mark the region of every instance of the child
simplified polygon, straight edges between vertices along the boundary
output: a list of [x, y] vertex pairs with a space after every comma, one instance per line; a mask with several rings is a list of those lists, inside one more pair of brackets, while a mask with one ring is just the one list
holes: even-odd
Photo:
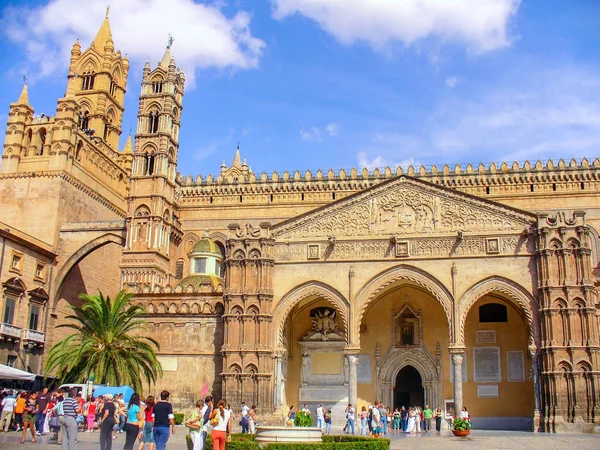
[[326, 434], [330, 434], [331, 430], [332, 419], [331, 418], [331, 410], [327, 410], [324, 420], [326, 425]]

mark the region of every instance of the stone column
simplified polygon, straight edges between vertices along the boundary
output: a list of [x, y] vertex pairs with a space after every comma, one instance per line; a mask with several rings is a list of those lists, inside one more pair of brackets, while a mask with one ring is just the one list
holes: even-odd
[[275, 409], [279, 409], [282, 406], [281, 389], [280, 387], [282, 382], [282, 354], [275, 354], [274, 358], [275, 362], [275, 375], [274, 392], [273, 396]]
[[454, 397], [455, 415], [459, 416], [463, 406], [462, 376], [462, 365], [464, 357], [464, 351], [457, 352], [459, 351], [454, 350], [452, 354], [452, 359], [454, 367]]
[[358, 356], [354, 354], [350, 354], [346, 356], [348, 363], [349, 370], [348, 385], [348, 401], [352, 404], [355, 409], [357, 408], [357, 372]]

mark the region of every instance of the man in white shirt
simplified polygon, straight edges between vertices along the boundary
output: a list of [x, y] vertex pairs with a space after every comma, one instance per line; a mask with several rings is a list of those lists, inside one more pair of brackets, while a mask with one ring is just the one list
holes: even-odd
[[16, 402], [16, 399], [12, 392], [13, 391], [9, 391], [8, 396], [2, 400], [2, 413], [1, 420], [4, 424], [3, 429], [4, 432], [8, 432], [12, 419], [14, 411], [14, 406]]
[[301, 411], [308, 415], [312, 415], [310, 410], [309, 409], [307, 404], [304, 404], [304, 406], [302, 410]]
[[317, 427], [321, 429], [321, 431], [323, 431], [324, 423], [324, 411], [323, 404], [320, 404], [316, 411], [317, 419]]

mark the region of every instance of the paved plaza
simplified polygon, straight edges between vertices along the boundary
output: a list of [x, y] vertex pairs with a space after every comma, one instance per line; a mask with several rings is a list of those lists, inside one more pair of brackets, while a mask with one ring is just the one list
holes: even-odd
[[[455, 438], [449, 431], [445, 431], [440, 435], [425, 433], [418, 435], [393, 434], [389, 436], [392, 440], [391, 449], [431, 449], [437, 447], [444, 450], [453, 449], [558, 449], [562, 450], [587, 449], [591, 450], [600, 448], [600, 434], [547, 434], [524, 432], [474, 430], [469, 438]], [[48, 442], [48, 436], [39, 437], [35, 444], [30, 442], [20, 445], [20, 433], [12, 432], [8, 433], [0, 433], [0, 449], [36, 449], [47, 450], [61, 448], [54, 443]], [[77, 445], [77, 450], [97, 450], [99, 446], [99, 433], [79, 433], [79, 441]], [[185, 441], [186, 428], [178, 425], [175, 435], [172, 435], [167, 446], [167, 450], [186, 450]], [[120, 450], [124, 447], [125, 434], [119, 434], [113, 442], [113, 450]], [[334, 430], [334, 434], [341, 433], [341, 429]]]

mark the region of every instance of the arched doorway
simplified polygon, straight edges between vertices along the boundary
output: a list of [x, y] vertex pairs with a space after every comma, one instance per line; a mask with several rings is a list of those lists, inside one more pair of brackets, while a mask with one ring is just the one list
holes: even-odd
[[401, 369], [397, 374], [394, 389], [394, 407], [399, 409], [403, 406], [407, 408], [416, 405], [424, 406], [424, 390], [421, 376], [418, 370], [410, 364]]

